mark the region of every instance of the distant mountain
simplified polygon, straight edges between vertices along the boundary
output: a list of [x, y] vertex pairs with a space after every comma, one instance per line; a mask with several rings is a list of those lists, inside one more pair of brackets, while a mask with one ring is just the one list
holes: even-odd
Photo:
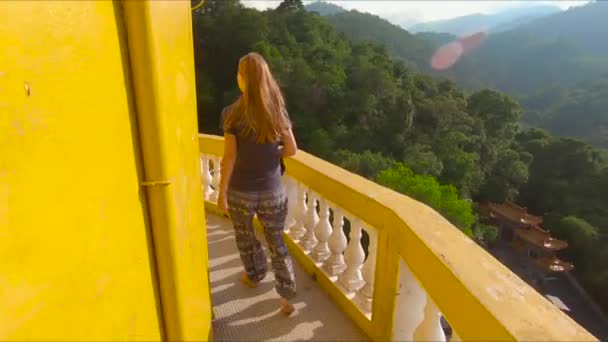
[[533, 34], [544, 39], [561, 39], [575, 42], [578, 47], [585, 51], [593, 53], [608, 53], [607, 35], [608, 33], [608, 1], [597, 1], [587, 5], [573, 8], [561, 13], [544, 17], [530, 22], [517, 28], [516, 31], [523, 33]]
[[605, 40], [608, 35], [608, 2], [589, 3], [589, 4], [535, 20], [510, 31], [492, 34], [478, 50], [462, 59], [448, 74], [466, 85], [481, 84], [514, 94], [523, 95], [550, 86], [557, 85], [568, 87], [580, 82], [600, 79], [608, 70], [608, 47]]
[[424, 32], [420, 32], [413, 35], [419, 39], [424, 40], [430, 42], [434, 47], [438, 47], [444, 44], [446, 44], [458, 38], [456, 36], [446, 33]]
[[519, 8], [501, 11], [494, 14], [474, 14], [451, 19], [428, 22], [414, 25], [408, 28], [412, 32], [428, 32], [447, 33], [459, 36], [471, 34], [481, 31], [492, 32], [490, 31], [511, 29], [520, 25], [541, 17], [561, 12], [560, 7], [540, 5], [535, 6]]
[[318, 2], [311, 3], [305, 6], [306, 10], [310, 12], [316, 12], [323, 16], [332, 15], [346, 11], [345, 9], [339, 6], [329, 3], [322, 1], [316, 1]]
[[[391, 56], [404, 60], [417, 69], [423, 71], [428, 71], [428, 65], [429, 57], [432, 53], [437, 43], [419, 38], [400, 27], [391, 23], [383, 18], [367, 13], [362, 13], [355, 10], [346, 12], [342, 12], [332, 15], [326, 17], [338, 31], [343, 33], [349, 39], [354, 42], [372, 42], [378, 44], [383, 45]], [[443, 35], [436, 35], [436, 40]]]
[[470, 14], [472, 15], [463, 16], [451, 19], [419, 23], [408, 28], [412, 33], [423, 32], [446, 33], [458, 36], [464, 35], [482, 30], [487, 30], [487, 23], [489, 20], [489, 16], [481, 14]]
[[513, 30], [524, 25], [540, 18], [536, 15], [527, 15], [498, 25], [493, 28], [488, 32], [493, 33], [495, 33], [508, 31]]
[[421, 22], [417, 17], [412, 14], [409, 14], [401, 12], [394, 12], [396, 13], [384, 14], [383, 18], [396, 25], [407, 30], [407, 28], [412, 26]]

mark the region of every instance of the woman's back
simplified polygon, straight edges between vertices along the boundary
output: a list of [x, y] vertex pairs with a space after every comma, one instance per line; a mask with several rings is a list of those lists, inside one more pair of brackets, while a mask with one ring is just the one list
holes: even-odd
[[237, 142], [237, 153], [233, 174], [230, 181], [229, 188], [237, 191], [250, 192], [271, 192], [281, 188], [280, 157], [279, 142], [263, 143], [257, 143], [255, 133], [251, 131], [246, 132], [237, 125], [226, 132], [235, 135]]

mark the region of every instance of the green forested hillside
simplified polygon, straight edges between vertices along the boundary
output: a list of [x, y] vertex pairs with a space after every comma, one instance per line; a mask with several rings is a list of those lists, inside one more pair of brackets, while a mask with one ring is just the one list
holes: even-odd
[[[573, 240], [573, 257], [583, 283], [608, 307], [608, 299], [600, 291], [608, 285], [606, 255], [601, 253], [581, 254], [591, 247], [604, 251], [608, 245], [604, 237], [608, 228], [607, 198], [597, 189], [605, 189], [608, 181], [608, 169], [600, 151], [580, 141], [554, 138], [541, 131], [520, 129], [522, 110], [514, 99], [500, 92], [485, 89], [468, 94], [451, 81], [438, 81], [407, 66], [413, 64], [391, 58], [386, 48], [366, 42], [351, 42], [324, 17], [306, 12], [300, 0], [285, 1], [275, 10], [259, 11], [245, 8], [235, 0], [207, 0], [206, 5], [193, 13], [197, 75], [199, 119], [201, 131], [218, 134], [220, 110], [237, 98], [236, 71], [239, 58], [250, 51], [258, 51], [267, 59], [284, 92], [299, 145], [307, 151], [431, 205], [462, 230], [478, 239], [492, 239], [495, 229], [477, 223], [472, 201], [513, 199], [533, 209], [539, 214], [551, 212], [557, 224], [551, 226], [564, 236], [592, 231], [589, 239]], [[550, 160], [552, 155], [560, 155], [555, 163]]]
[[[608, 55], [601, 52], [605, 46], [599, 37], [608, 36], [608, 25], [604, 24], [608, 14], [608, 3], [592, 3], [588, 5], [538, 19], [521, 26], [512, 31], [490, 34], [480, 48], [465, 56], [451, 69], [443, 71], [430, 70], [429, 64], [432, 54], [442, 45], [457, 38], [448, 34], [432, 33], [420, 33], [413, 35], [401, 28], [371, 14], [354, 11], [344, 12], [326, 17], [336, 29], [355, 42], [373, 42], [384, 46], [390, 55], [406, 61], [407, 65], [439, 79], [444, 78], [452, 79], [464, 88], [470, 91], [489, 87], [507, 92], [521, 101], [525, 114], [523, 118], [526, 124], [544, 128], [555, 134], [580, 138], [597, 146], [608, 147], [608, 108], [600, 97], [607, 92], [608, 68]], [[561, 93], [566, 97], [554, 98], [549, 103], [542, 100]], [[575, 28], [567, 28], [574, 22], [578, 22]]]
[[608, 2], [597, 2], [535, 20], [512, 31], [490, 35], [481, 47], [445, 74], [470, 90], [481, 86], [490, 87], [512, 94], [521, 101], [526, 113], [524, 119], [526, 123], [544, 128], [555, 134], [579, 138], [598, 146], [608, 147], [608, 103], [605, 99], [608, 92], [608, 45], [602, 42], [608, 35]]
[[528, 109], [526, 114], [525, 121], [535, 126], [544, 127], [558, 135], [580, 137], [597, 146], [608, 148], [608, 77], [599, 80], [582, 82], [571, 87], [556, 86], [544, 88], [527, 96], [522, 97], [521, 103]]
[[457, 64], [447, 75], [452, 77], [465, 86], [473, 89], [480, 84], [516, 95], [521, 96], [551, 85], [571, 86], [583, 81], [598, 79], [604, 77], [608, 74], [608, 55], [594, 54], [584, 49], [575, 41], [560, 37], [556, 38], [540, 36], [532, 32], [522, 31], [511, 31], [490, 35], [482, 46]]
[[420, 70], [428, 70], [429, 58], [433, 52], [434, 46], [425, 40], [418, 38], [399, 27], [377, 16], [352, 10], [352, 11], [338, 13], [327, 17], [327, 18], [339, 32], [344, 33], [348, 39], [356, 43], [365, 42], [373, 42], [378, 43], [384, 46], [392, 57], [399, 58], [410, 63]]

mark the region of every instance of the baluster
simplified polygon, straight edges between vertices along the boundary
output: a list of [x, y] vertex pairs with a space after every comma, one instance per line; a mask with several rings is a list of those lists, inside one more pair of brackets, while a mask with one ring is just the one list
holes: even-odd
[[328, 247], [328, 239], [332, 233], [332, 229], [331, 225], [329, 221], [329, 207], [328, 203], [325, 199], [321, 198], [319, 201], [320, 211], [320, 218], [318, 223], [315, 229], [315, 236], [319, 240], [312, 253], [312, 258], [318, 262], [323, 262], [332, 254]]
[[200, 161], [201, 161], [202, 182], [204, 199], [208, 201], [213, 191], [211, 187], [212, 179], [209, 166], [209, 161], [210, 159], [208, 155], [201, 155]]
[[351, 225], [350, 242], [349, 242], [344, 255], [347, 267], [345, 271], [339, 277], [339, 283], [349, 292], [355, 291], [361, 288], [364, 284], [361, 272], [361, 268], [365, 258], [365, 255], [361, 245], [361, 225], [358, 219], [351, 221]]
[[300, 244], [304, 251], [308, 251], [317, 244], [318, 241], [315, 236], [315, 228], [318, 223], [320, 219], [316, 210], [316, 196], [313, 191], [308, 191], [308, 210], [306, 214], [306, 219], [305, 224], [306, 232], [301, 241], [300, 240]]
[[365, 284], [357, 293], [356, 298], [357, 302], [362, 309], [367, 312], [372, 312], [372, 304], [374, 287], [377, 247], [377, 232], [371, 228], [367, 230], [369, 237], [368, 257], [362, 268], [362, 273]]
[[401, 261], [399, 280], [399, 292], [396, 298], [396, 305], [394, 318], [393, 341], [414, 341], [414, 333], [416, 329], [424, 319], [425, 306], [427, 297], [425, 292], [419, 284], [407, 266]]
[[334, 207], [333, 210], [334, 217], [333, 226], [333, 231], [329, 238], [328, 242], [331, 255], [325, 262], [324, 267], [331, 276], [336, 276], [342, 273], [346, 268], [343, 253], [347, 245], [347, 240], [343, 230], [343, 222], [344, 216], [343, 212], [340, 208]]
[[427, 295], [426, 300], [426, 304], [424, 312], [424, 318], [422, 322], [417, 329], [415, 335], [415, 340], [428, 341], [446, 342], [446, 337], [441, 324], [441, 314], [432, 299]]
[[297, 195], [297, 201], [295, 213], [295, 217], [296, 223], [290, 231], [290, 235], [293, 240], [298, 240], [306, 233], [306, 229], [304, 225], [307, 209], [305, 188], [302, 184], [298, 182], [297, 187], [298, 194]]
[[212, 181], [213, 189], [214, 189], [211, 195], [210, 199], [213, 203], [218, 201], [219, 193], [220, 180], [221, 166], [220, 168], [221, 161], [221, 157], [213, 157], [213, 177]]
[[288, 232], [296, 223], [297, 198], [297, 185], [296, 181], [286, 174], [284, 177], [285, 182], [285, 186], [288, 200], [288, 212], [285, 225], [285, 230]]

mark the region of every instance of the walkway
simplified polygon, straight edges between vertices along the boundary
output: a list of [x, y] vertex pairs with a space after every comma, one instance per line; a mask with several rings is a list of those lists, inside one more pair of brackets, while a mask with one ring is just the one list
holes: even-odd
[[300, 341], [304, 340], [319, 341], [364, 341], [368, 340], [355, 324], [346, 317], [325, 293], [300, 266], [296, 264], [298, 295], [294, 303], [296, 311], [289, 319], [279, 313], [279, 298], [274, 289], [274, 278], [271, 271], [263, 282], [255, 290], [242, 286], [238, 279], [242, 266], [237, 252], [231, 225], [229, 220], [212, 215], [207, 215], [207, 230], [211, 284], [214, 315], [214, 341]]

